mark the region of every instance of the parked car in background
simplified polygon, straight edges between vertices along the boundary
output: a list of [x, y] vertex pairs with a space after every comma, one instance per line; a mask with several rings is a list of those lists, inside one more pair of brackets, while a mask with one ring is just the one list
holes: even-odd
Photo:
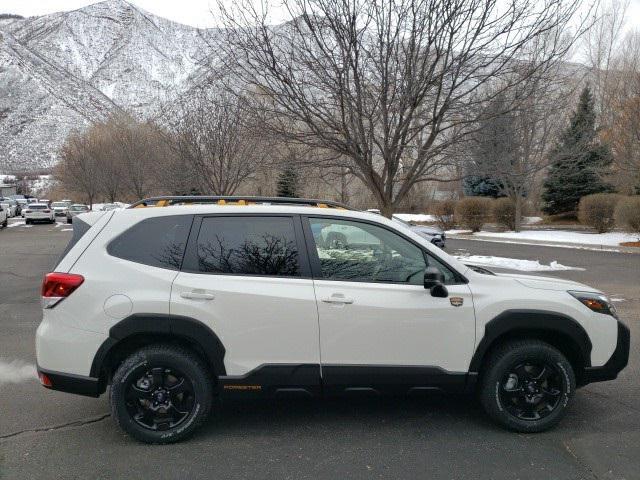
[[58, 202], [54, 202], [50, 205], [53, 210], [55, 216], [66, 216], [70, 206], [70, 203], [68, 203], [64, 201], [60, 201]]
[[24, 212], [25, 224], [31, 224], [37, 222], [41, 222], [54, 223], [55, 219], [53, 210], [45, 203], [34, 203], [28, 205]]
[[72, 223], [74, 217], [80, 214], [85, 213], [90, 211], [89, 207], [87, 205], [81, 204], [72, 204], [68, 209], [67, 214], [66, 212], [67, 223]]
[[50, 206], [51, 202], [51, 200], [47, 199], [41, 199], [40, 198], [39, 203], [47, 204], [46, 205]]
[[415, 225], [400, 218], [393, 214], [392, 219], [394, 222], [399, 223], [409, 228], [416, 233], [429, 241], [433, 244], [440, 248], [445, 248], [446, 236], [444, 232], [439, 228], [435, 226], [419, 225]]
[[[435, 226], [417, 225], [399, 218], [396, 214], [391, 217], [393, 221], [411, 229], [413, 231], [422, 237], [426, 239], [436, 246], [443, 249], [445, 248], [446, 236], [444, 232], [439, 228]], [[381, 214], [379, 209], [368, 209], [367, 212], [378, 214]]]
[[10, 218], [16, 216], [17, 204], [14, 200], [7, 198], [0, 198], [0, 204], [7, 213], [7, 217]]
[[100, 209], [102, 211], [109, 211], [116, 210], [122, 208], [119, 204], [113, 203], [106, 203], [108, 204], [104, 204]]
[[5, 228], [7, 227], [8, 223], [8, 217], [6, 209], [0, 205], [0, 225]]

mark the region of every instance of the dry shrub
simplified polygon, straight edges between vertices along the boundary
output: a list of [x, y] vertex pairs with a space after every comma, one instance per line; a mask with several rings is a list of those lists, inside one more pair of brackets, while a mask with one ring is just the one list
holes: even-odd
[[484, 197], [466, 197], [457, 202], [455, 213], [456, 222], [462, 227], [469, 229], [473, 232], [478, 232], [491, 216], [491, 212], [492, 200]]
[[515, 230], [515, 204], [510, 198], [499, 198], [493, 202], [493, 218], [497, 225], [509, 230]]
[[620, 200], [620, 196], [615, 194], [599, 193], [585, 196], [580, 199], [578, 211], [578, 218], [581, 224], [593, 227], [599, 233], [603, 233], [611, 231], [615, 225], [615, 212], [616, 206]]
[[618, 203], [615, 212], [615, 217], [617, 225], [622, 228], [633, 233], [640, 235], [640, 196], [622, 197]]
[[452, 199], [444, 200], [436, 204], [433, 211], [435, 216], [437, 225], [444, 231], [450, 230], [455, 227], [455, 212], [457, 201]]

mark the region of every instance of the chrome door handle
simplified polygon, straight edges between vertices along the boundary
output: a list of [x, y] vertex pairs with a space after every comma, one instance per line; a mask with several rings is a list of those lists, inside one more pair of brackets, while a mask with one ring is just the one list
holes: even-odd
[[354, 300], [351, 298], [345, 297], [341, 295], [333, 295], [330, 297], [324, 298], [323, 297], [322, 302], [326, 303], [335, 304], [353, 304]]
[[202, 292], [183, 292], [179, 295], [183, 298], [187, 299], [191, 299], [212, 300], [215, 298], [213, 294], [206, 293]]

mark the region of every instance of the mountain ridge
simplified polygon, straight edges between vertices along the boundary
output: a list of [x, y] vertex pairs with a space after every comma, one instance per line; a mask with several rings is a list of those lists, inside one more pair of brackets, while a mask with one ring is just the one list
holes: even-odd
[[150, 118], [159, 113], [163, 107], [191, 87], [207, 68], [210, 52], [210, 43], [220, 30], [196, 28], [154, 15], [123, 0], [107, 0], [74, 10], [24, 18], [0, 18], [0, 173], [25, 172], [51, 167], [58, 161], [58, 153], [68, 133], [85, 128], [93, 122], [102, 120], [114, 111], [126, 111], [142, 119]]

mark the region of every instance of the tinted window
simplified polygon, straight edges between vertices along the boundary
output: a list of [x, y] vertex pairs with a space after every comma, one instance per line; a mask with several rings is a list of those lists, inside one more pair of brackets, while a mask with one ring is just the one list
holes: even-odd
[[293, 219], [289, 217], [244, 217], [208, 217], [203, 219], [197, 242], [197, 268], [199, 272], [212, 273], [279, 276], [300, 276], [299, 257], [294, 228]]
[[327, 279], [369, 282], [389, 282], [422, 285], [426, 263], [421, 249], [402, 237], [384, 228], [365, 223], [328, 219], [310, 219], [311, 227], [320, 263], [322, 277]]
[[110, 255], [134, 262], [157, 267], [178, 270], [181, 264], [188, 235], [193, 217], [186, 215], [180, 216], [169, 216], [150, 218], [140, 222], [123, 233], [111, 242], [107, 249]]

